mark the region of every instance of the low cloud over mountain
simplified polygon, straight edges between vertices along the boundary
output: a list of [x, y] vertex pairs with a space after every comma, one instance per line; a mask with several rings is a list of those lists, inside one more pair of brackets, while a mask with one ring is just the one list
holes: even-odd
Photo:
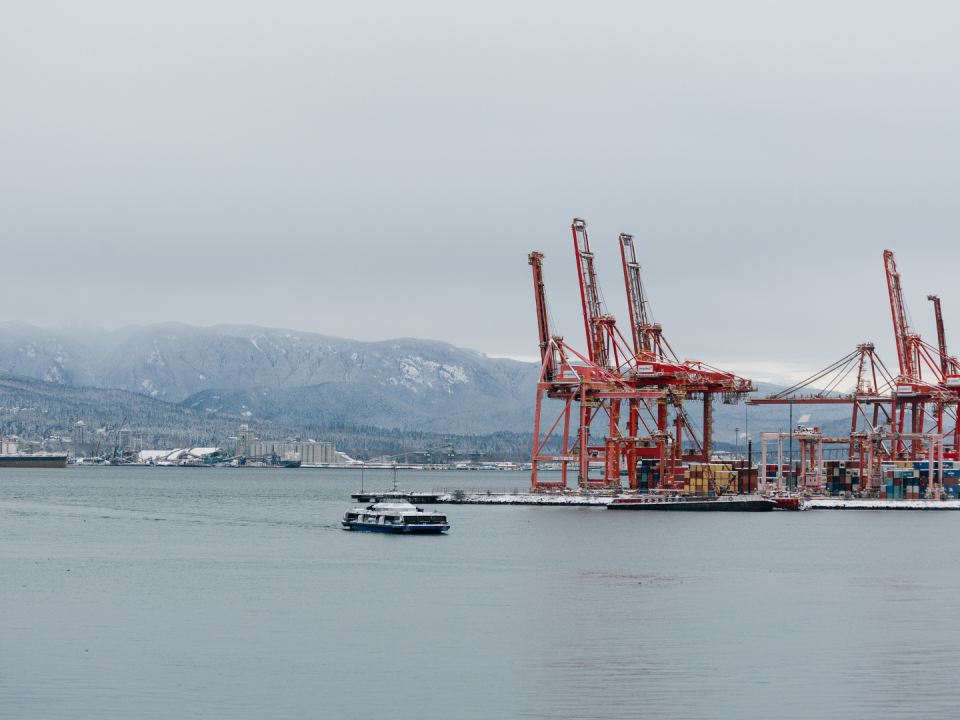
[[22, 323], [0, 324], [0, 370], [74, 387], [89, 386], [124, 390], [213, 412], [275, 418], [291, 422], [367, 424], [382, 427], [465, 433], [503, 430], [524, 431], [532, 427], [533, 394], [538, 365], [491, 357], [441, 342], [411, 339], [365, 342], [280, 329], [225, 325], [202, 328], [177, 323], [123, 328], [113, 332], [78, 328], [45, 329]]

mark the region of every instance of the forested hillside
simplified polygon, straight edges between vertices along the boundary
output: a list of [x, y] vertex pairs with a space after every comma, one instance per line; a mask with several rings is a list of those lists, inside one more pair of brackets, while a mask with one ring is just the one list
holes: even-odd
[[[529, 456], [539, 364], [492, 358], [441, 342], [411, 339], [366, 342], [280, 329], [224, 325], [204, 328], [177, 324], [126, 327], [114, 332], [85, 328], [44, 329], [23, 323], [2, 323], [0, 329], [0, 387], [0, 431], [10, 435], [69, 435], [72, 424], [81, 418], [92, 427], [117, 429], [122, 425], [144, 435], [145, 445], [211, 444], [226, 445], [241, 421], [256, 427], [266, 417], [263, 437], [333, 439], [342, 450], [355, 455], [392, 454], [450, 442], [472, 451]], [[789, 430], [790, 414], [787, 406], [746, 407], [715, 404], [715, 447], [735, 447], [749, 435], [756, 440], [760, 431]], [[849, 405], [796, 406], [793, 419], [795, 424], [817, 425], [829, 435], [844, 435], [849, 428]], [[692, 401], [685, 406], [694, 427], [702, 426], [702, 404]], [[760, 384], [760, 396], [780, 390], [776, 386]], [[546, 404], [546, 412], [558, 409], [555, 402]], [[595, 438], [606, 433], [597, 423]]]
[[[46, 439], [53, 450], [70, 450], [70, 443], [49, 442], [50, 438], [71, 438], [75, 421], [84, 420], [94, 436], [97, 430], [104, 430], [103, 451], [111, 448], [121, 427], [129, 428], [138, 440], [143, 435], [144, 447], [218, 446], [230, 449], [239, 423], [248, 423], [256, 429], [260, 420], [198, 410], [124, 391], [92, 388], [74, 388], [0, 372], [0, 434], [34, 440]], [[263, 424], [262, 437], [274, 439], [310, 439], [334, 443], [339, 450], [359, 459], [434, 449], [430, 454], [409, 457], [438, 460], [452, 450], [457, 458], [519, 456], [525, 450], [529, 453], [530, 437], [525, 433], [453, 434], [347, 425], [340, 423], [325, 425], [278, 422], [267, 419]]]

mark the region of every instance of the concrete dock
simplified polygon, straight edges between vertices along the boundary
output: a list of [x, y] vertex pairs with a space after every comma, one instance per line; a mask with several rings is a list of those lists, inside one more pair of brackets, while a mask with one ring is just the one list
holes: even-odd
[[[617, 494], [572, 493], [560, 494], [503, 493], [433, 492], [429, 493], [407, 493], [405, 499], [414, 504], [534, 505], [543, 506], [579, 506], [604, 507], [616, 499], [637, 497], [635, 495]], [[894, 500], [825, 498], [808, 498], [803, 505], [805, 510], [825, 509], [842, 510], [924, 510], [935, 511], [960, 510], [960, 500]], [[375, 493], [356, 493], [351, 496], [357, 502], [379, 502], [385, 493]]]

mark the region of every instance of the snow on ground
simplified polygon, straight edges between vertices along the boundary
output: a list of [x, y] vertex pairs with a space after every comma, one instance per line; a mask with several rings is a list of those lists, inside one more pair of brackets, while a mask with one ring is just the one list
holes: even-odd
[[809, 509], [859, 509], [864, 510], [879, 509], [902, 510], [960, 510], [960, 500], [896, 500], [862, 499], [849, 500], [837, 498], [816, 498], [808, 500], [806, 504]]
[[607, 495], [603, 496], [594, 496], [550, 494], [501, 494], [467, 493], [460, 499], [455, 499], [453, 493], [447, 493], [439, 496], [440, 502], [468, 504], [514, 504], [537, 505], [574, 505], [605, 506], [618, 496]]
[[[563, 505], [586, 506], [605, 506], [615, 498], [628, 496], [560, 494], [523, 494], [511, 493], [505, 494], [465, 493], [462, 498], [456, 499], [453, 493], [446, 493], [439, 496], [438, 500], [443, 503], [518, 505]], [[816, 498], [807, 500], [804, 509], [907, 510], [960, 510], [960, 500], [931, 501], [927, 500], [870, 500], [862, 499], [850, 500], [835, 498]]]
[[195, 457], [205, 457], [218, 452], [219, 448], [192, 448], [172, 450], [145, 450], [138, 453], [140, 462], [164, 461], [173, 461], [179, 459], [181, 455], [189, 454]]
[[139, 458], [141, 462], [148, 462], [153, 460], [166, 459], [171, 452], [170, 450], [144, 450], [139, 453]]

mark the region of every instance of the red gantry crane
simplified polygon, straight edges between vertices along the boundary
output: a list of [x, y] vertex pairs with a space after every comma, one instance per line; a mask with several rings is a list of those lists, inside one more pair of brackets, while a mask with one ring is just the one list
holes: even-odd
[[[581, 355], [564, 343], [562, 336], [552, 334], [543, 280], [543, 254], [535, 251], [527, 257], [533, 273], [542, 364], [537, 386], [531, 480], [533, 491], [558, 491], [566, 489], [568, 466], [574, 462], [578, 467], [580, 484], [585, 487], [619, 486], [619, 458], [616, 450], [608, 452], [612, 445], [610, 439], [601, 446], [589, 446], [590, 425], [600, 412], [612, 413], [612, 401], [652, 399], [660, 395], [656, 392], [639, 392], [611, 370]], [[564, 405], [556, 420], [545, 434], [541, 435], [543, 403], [546, 398], [560, 400]], [[560, 462], [562, 477], [558, 481], [541, 480], [539, 465], [543, 462]], [[604, 467], [603, 482], [590, 482], [589, 473], [591, 458], [602, 459]], [[545, 447], [562, 423], [560, 456], [545, 454]], [[575, 417], [578, 424], [575, 438], [571, 439], [570, 426]], [[611, 418], [611, 432], [621, 440], [619, 429]]]
[[[890, 416], [881, 403], [888, 402], [890, 393], [896, 381], [877, 354], [873, 343], [862, 343], [852, 352], [806, 379], [776, 394], [761, 398], [747, 400], [747, 405], [757, 405], [853, 404], [850, 433], [855, 433], [861, 420], [873, 428], [880, 423], [879, 412], [883, 410], [889, 423]], [[810, 388], [816, 384], [824, 387], [809, 394], [802, 394], [802, 390]], [[855, 382], [853, 392], [845, 393], [839, 390], [851, 382]], [[856, 448], [852, 442], [848, 450], [848, 458], [853, 459]], [[873, 404], [872, 420], [865, 408]], [[825, 442], [835, 442], [828, 438]]]
[[[903, 442], [907, 409], [909, 405], [911, 420], [909, 434], [914, 436], [933, 433], [943, 436], [944, 432], [944, 416], [951, 407], [956, 422], [957, 393], [947, 385], [954, 382], [945, 371], [955, 365], [956, 361], [946, 355], [946, 345], [938, 299], [935, 303], [940, 348], [935, 348], [922, 341], [921, 337], [910, 328], [899, 273], [893, 252], [887, 249], [883, 252], [900, 371], [891, 395], [891, 403], [893, 438], [893, 452], [897, 458], [910, 459], [918, 458], [922, 453], [922, 439], [912, 437], [909, 450]], [[953, 456], [957, 453], [958, 427], [953, 428], [954, 441]], [[925, 368], [932, 382], [923, 377]], [[930, 415], [930, 425], [926, 420]]]
[[[637, 465], [642, 458], [659, 459], [663, 486], [671, 487], [677, 461], [681, 460], [684, 432], [690, 437], [695, 451], [688, 459], [710, 460], [713, 393], [722, 393], [725, 402], [736, 403], [744, 394], [756, 390], [749, 381], [697, 361], [678, 362], [657, 324], [651, 322], [631, 235], [620, 236], [631, 323], [631, 343], [617, 329], [615, 319], [606, 309], [598, 283], [585, 222], [575, 218], [572, 227], [588, 351], [585, 358], [563, 342], [562, 336], [551, 336], [543, 282], [542, 253], [531, 253], [528, 260], [533, 268], [542, 364], [536, 406], [532, 482], [534, 490], [565, 489], [567, 465], [576, 461], [579, 465], [579, 483], [584, 487], [619, 487], [620, 460], [624, 459], [630, 487], [635, 488]], [[704, 439], [698, 442], [685, 416], [683, 401], [697, 397], [704, 399]], [[541, 418], [543, 397], [562, 399], [565, 407], [549, 431], [541, 438]], [[538, 462], [559, 461], [563, 475], [559, 482], [541, 482], [538, 473]], [[605, 414], [609, 429], [602, 445], [590, 443], [590, 429], [595, 420]], [[548, 456], [543, 453], [544, 446], [562, 421], [561, 456]], [[569, 430], [574, 400], [579, 404], [579, 425], [575, 441], [570, 442]], [[589, 478], [590, 462], [604, 465], [603, 482]], [[671, 434], [668, 424], [668, 407], [675, 408], [676, 437]], [[626, 435], [620, 427], [622, 402], [628, 405]], [[654, 415], [651, 404], [658, 407]]]
[[[713, 400], [715, 394], [720, 393], [725, 403], [734, 404], [747, 394], [756, 390], [751, 382], [698, 361], [688, 360], [681, 363], [664, 337], [660, 325], [652, 321], [643, 285], [633, 237], [622, 233], [619, 238], [630, 317], [633, 343], [632, 376], [635, 382], [661, 388], [665, 396], [658, 408], [657, 427], [661, 432], [667, 429], [667, 403], [675, 406], [677, 427], [676, 448], [681, 449], [683, 429], [689, 434], [693, 451], [683, 459], [709, 462], [712, 448]], [[683, 400], [699, 399], [703, 401], [703, 417], [702, 442], [694, 435], [682, 405]]]
[[[880, 459], [922, 460], [927, 454], [923, 447], [924, 440], [942, 444], [945, 419], [952, 412], [954, 427], [945, 434], [954, 436], [953, 448], [945, 456], [956, 460], [960, 441], [960, 428], [956, 424], [957, 390], [960, 385], [957, 360], [948, 355], [940, 303], [938, 296], [927, 296], [935, 305], [939, 348], [932, 348], [910, 327], [899, 273], [892, 250], [883, 253], [890, 306], [898, 357], [898, 374], [891, 373], [879, 358], [872, 343], [859, 344], [855, 351], [803, 381], [777, 394], [747, 401], [752, 405], [777, 404], [818, 404], [851, 403], [853, 407], [850, 436], [844, 439], [824, 439], [824, 442], [847, 442], [850, 460], [859, 449], [862, 468], [865, 452], [869, 452], [871, 463], [875, 455]], [[856, 370], [853, 392], [841, 393], [841, 389]], [[814, 384], [826, 383], [822, 389], [807, 395], [798, 393]], [[860, 419], [866, 423], [867, 431], [857, 430]], [[910, 428], [905, 426], [908, 406], [911, 418]], [[864, 408], [873, 405], [872, 419]]]

